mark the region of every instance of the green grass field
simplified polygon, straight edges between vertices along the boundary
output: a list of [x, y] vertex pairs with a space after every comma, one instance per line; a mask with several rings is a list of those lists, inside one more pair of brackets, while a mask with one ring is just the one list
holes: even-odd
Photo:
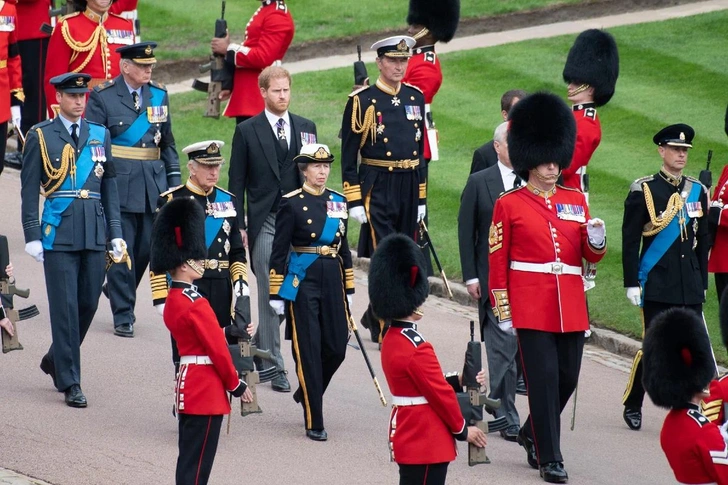
[[[314, 40], [352, 36], [392, 29], [406, 30], [405, 20], [409, 3], [405, 0], [372, 0], [365, 2], [330, 0], [289, 0], [287, 4], [297, 26], [293, 44], [300, 44]], [[139, 14], [142, 24], [142, 35], [144, 39], [157, 41], [160, 46], [157, 56], [162, 60], [204, 57], [209, 53], [209, 41], [212, 36], [215, 21], [221, 14], [221, 2], [217, 0], [176, 0], [172, 2], [162, 2], [155, 0], [140, 0], [139, 5]], [[532, 9], [559, 4], [580, 3], [586, 0], [461, 0], [461, 18], [479, 17]], [[227, 1], [225, 17], [228, 21], [230, 35], [233, 39], [242, 40], [247, 22], [261, 3], [255, 0]]]
[[[724, 58], [714, 54], [728, 51], [727, 11], [677, 20], [611, 29], [619, 45], [621, 64], [616, 94], [609, 104], [599, 110], [603, 133], [602, 141], [589, 166], [591, 181], [591, 214], [606, 220], [609, 245], [608, 253], [598, 270], [597, 287], [589, 292], [590, 308], [593, 317], [602, 325], [633, 336], [641, 337], [641, 324], [638, 309], [628, 304], [622, 286], [620, 229], [624, 202], [630, 183], [638, 177], [657, 172], [661, 161], [651, 140], [654, 133], [667, 124], [682, 122], [692, 125], [697, 132], [686, 173], [696, 176], [705, 165], [707, 150], [713, 149], [713, 180], [717, 181], [721, 170], [728, 160], [728, 141], [723, 130], [726, 105], [725, 87], [728, 83], [728, 65]], [[468, 175], [473, 150], [492, 137], [492, 130], [500, 121], [499, 97], [505, 90], [516, 88], [564, 93], [561, 71], [574, 35], [531, 41], [440, 56], [445, 79], [434, 105], [435, 118], [440, 130], [440, 160], [430, 167], [429, 208], [431, 233], [448, 275], [458, 281], [461, 275], [457, 243], [457, 217], [460, 195]], [[291, 111], [316, 120], [320, 142], [328, 144], [337, 156], [340, 148], [337, 135], [346, 98], [352, 83], [351, 68], [302, 74], [294, 77]], [[177, 146], [207, 138], [231, 139], [233, 124], [230, 120], [213, 122], [202, 119], [204, 97], [197, 92], [172, 97]], [[719, 356], [725, 360], [726, 354], [720, 343], [715, 290], [711, 279], [706, 314]], [[341, 188], [340, 167], [336, 162], [330, 178], [332, 188]], [[357, 232], [355, 226], [349, 235], [353, 247]], [[374, 66], [368, 66], [371, 75], [375, 72]]]

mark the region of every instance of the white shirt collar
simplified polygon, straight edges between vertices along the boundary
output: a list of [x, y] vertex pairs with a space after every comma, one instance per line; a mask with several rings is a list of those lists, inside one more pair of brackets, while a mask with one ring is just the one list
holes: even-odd
[[499, 168], [505, 191], [506, 190], [510, 190], [513, 186], [516, 178], [516, 174], [514, 173], [513, 169], [506, 166], [498, 159], [497, 165]]
[[272, 113], [266, 108], [264, 112], [267, 119], [272, 128], [275, 128], [276, 124], [277, 124], [279, 119], [283, 117], [285, 124], [286, 128], [290, 128], [290, 118], [287, 110], [282, 116], [277, 116]]
[[[72, 132], [72, 124], [74, 124], [74, 122], [67, 119], [60, 113], [59, 112], [58, 117], [70, 135]], [[81, 122], [82, 118], [79, 118], [79, 119], [76, 123], [79, 127], [77, 134], [81, 134], [80, 133]]]
[[137, 92], [141, 99], [142, 90], [142, 87], [141, 87], [137, 89], [132, 88], [126, 81], [125, 79], [124, 82], [130, 94], [134, 92]]

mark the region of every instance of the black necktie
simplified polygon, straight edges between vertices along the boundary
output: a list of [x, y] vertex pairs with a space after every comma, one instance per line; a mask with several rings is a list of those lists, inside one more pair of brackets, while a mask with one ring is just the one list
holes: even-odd
[[72, 131], [71, 132], [71, 136], [73, 140], [75, 145], [78, 146], [78, 124], [74, 123], [71, 126]]
[[136, 91], [132, 91], [132, 95], [134, 103], [134, 107], [137, 112], [139, 112], [141, 108], [141, 105], [138, 92]]
[[288, 150], [288, 145], [284, 125], [285, 122], [283, 118], [280, 118], [276, 124], [278, 142], [286, 153]]
[[523, 179], [514, 171], [511, 172], [515, 175], [515, 179], [513, 184], [513, 188], [515, 188], [520, 187], [523, 183]]

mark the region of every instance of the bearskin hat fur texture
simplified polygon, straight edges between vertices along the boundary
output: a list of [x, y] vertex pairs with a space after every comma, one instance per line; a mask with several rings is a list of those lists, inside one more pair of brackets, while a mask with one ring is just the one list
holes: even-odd
[[410, 25], [422, 25], [429, 29], [429, 30], [438, 41], [448, 42], [453, 38], [458, 26], [460, 13], [460, 0], [410, 0], [409, 5], [409, 10], [406, 21]]
[[607, 32], [597, 29], [590, 29], [581, 33], [576, 39], [568, 54], [566, 63], [563, 72], [563, 78], [566, 83], [585, 83], [591, 85], [594, 89], [594, 101], [597, 106], [601, 106], [609, 102], [614, 93], [619, 72], [619, 59], [617, 47], [614, 37]]
[[150, 268], [152, 272], [159, 274], [166, 272], [178, 267], [188, 260], [203, 260], [207, 258], [207, 248], [205, 242], [205, 214], [201, 205], [191, 198], [183, 197], [173, 199], [165, 204], [158, 212], [152, 229], [150, 263]]
[[720, 300], [719, 311], [720, 326], [721, 330], [722, 341], [724, 345], [728, 348], [728, 287], [726, 287], [721, 295], [719, 295]]

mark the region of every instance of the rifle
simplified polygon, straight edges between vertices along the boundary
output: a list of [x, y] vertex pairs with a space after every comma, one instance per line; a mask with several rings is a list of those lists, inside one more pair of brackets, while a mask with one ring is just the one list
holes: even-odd
[[[199, 71], [202, 73], [210, 71], [210, 82], [208, 83], [195, 79], [192, 84], [193, 89], [207, 93], [208, 97], [208, 102], [204, 117], [220, 118], [220, 100], [219, 96], [224, 86], [229, 85], [232, 80], [232, 73], [226, 68], [225, 61], [225, 56], [212, 53], [209, 62], [199, 66]], [[223, 38], [227, 36], [227, 23], [224, 18], [226, 1], [222, 0], [221, 17], [215, 21], [215, 28], [214, 37], [219, 38]]]
[[[61, 18], [75, 12], [77, 10], [75, 4], [72, 0], [68, 0], [66, 3], [57, 8], [51, 8], [49, 12], [50, 17], [57, 21]], [[50, 35], [53, 31], [53, 26], [47, 23], [43, 23], [39, 29], [44, 33]], [[54, 6], [56, 2], [52, 2]]]
[[712, 174], [710, 170], [710, 165], [712, 160], [713, 150], [708, 150], [706, 169], [700, 171], [698, 178], [703, 185], [710, 189], [712, 185]]
[[39, 315], [39, 311], [35, 305], [19, 310], [15, 310], [13, 306], [13, 297], [16, 295], [22, 298], [28, 298], [30, 293], [29, 289], [18, 289], [14, 283], [11, 283], [5, 269], [9, 263], [9, 253], [7, 239], [5, 236], [0, 236], [0, 292], [4, 301], [3, 308], [0, 313], [4, 311], [5, 315], [13, 324], [15, 330], [12, 338], [3, 328], [1, 332], [2, 348], [2, 353], [7, 353], [13, 350], [24, 350], [18, 339], [18, 329], [17, 322]]
[[355, 86], [364, 86], [368, 79], [368, 75], [365, 63], [361, 59], [361, 45], [357, 45], [357, 50], [358, 60], [354, 62], [354, 82]]
[[[501, 403], [499, 399], [495, 400], [491, 399], [484, 393], [480, 392], [480, 385], [475, 378], [482, 368], [482, 358], [480, 342], [474, 340], [474, 321], [470, 321], [470, 340], [467, 346], [461, 384], [468, 390], [464, 393], [458, 393], [458, 400], [467, 426], [474, 425], [486, 433], [490, 433], [506, 429], [508, 425], [505, 415], [488, 422], [483, 421], [483, 405], [490, 411], [500, 408]], [[486, 454], [485, 448], [481, 448], [469, 443], [468, 448], [468, 462], [470, 467], [482, 463], [489, 464], [490, 460]]]
[[426, 225], [424, 219], [419, 222], [420, 232], [421, 239], [424, 239], [425, 245], [429, 246], [432, 255], [440, 274], [443, 281], [449, 298], [453, 300], [453, 294], [446, 276], [443, 268], [440, 262], [431, 239]]
[[368, 368], [369, 372], [379, 396], [379, 398], [383, 406], [386, 407], [387, 403], [376, 376], [363, 343], [359, 334], [358, 329], [354, 320], [349, 313], [349, 328], [355, 336], [359, 347], [365, 360], [365, 362]]

